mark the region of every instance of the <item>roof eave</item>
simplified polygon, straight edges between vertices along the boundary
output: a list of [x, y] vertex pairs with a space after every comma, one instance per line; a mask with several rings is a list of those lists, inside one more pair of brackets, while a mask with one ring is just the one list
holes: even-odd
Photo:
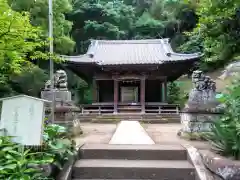
[[73, 56], [65, 56], [61, 55], [60, 57], [66, 62], [72, 63], [85, 64], [98, 64], [94, 61], [93, 57], [92, 59], [89, 55], [83, 54], [85, 55]]

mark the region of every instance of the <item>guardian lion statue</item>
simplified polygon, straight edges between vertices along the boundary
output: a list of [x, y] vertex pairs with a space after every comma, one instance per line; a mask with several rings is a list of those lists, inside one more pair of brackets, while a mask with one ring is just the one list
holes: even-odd
[[[68, 87], [67, 80], [67, 73], [63, 70], [57, 70], [56, 73], [55, 72], [53, 79], [54, 77], [54, 89], [62, 90], [63, 91], [68, 90], [67, 85]], [[45, 83], [45, 87], [44, 90], [47, 91], [51, 90], [51, 80], [49, 80]]]

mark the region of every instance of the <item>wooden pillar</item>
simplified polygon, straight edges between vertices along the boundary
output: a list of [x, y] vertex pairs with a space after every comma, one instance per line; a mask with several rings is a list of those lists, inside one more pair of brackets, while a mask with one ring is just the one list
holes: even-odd
[[167, 82], [166, 80], [164, 84], [165, 88], [165, 95], [164, 93], [165, 97], [165, 102], [168, 102], [167, 94], [168, 94]]
[[118, 97], [119, 91], [118, 93], [119, 86], [118, 88], [119, 85], [118, 80], [114, 78], [114, 113], [118, 113]]
[[92, 103], [96, 103], [98, 99], [98, 93], [97, 82], [95, 78], [93, 78], [92, 85]]
[[99, 89], [100, 88], [99, 85], [99, 80], [96, 80], [96, 100], [99, 104], [100, 100]]
[[167, 102], [167, 81], [163, 81], [161, 84], [162, 86], [162, 102]]
[[140, 97], [141, 109], [141, 113], [145, 113], [145, 90], [146, 86], [145, 88], [146, 82], [145, 83], [146, 79], [144, 75], [141, 79], [140, 86]]

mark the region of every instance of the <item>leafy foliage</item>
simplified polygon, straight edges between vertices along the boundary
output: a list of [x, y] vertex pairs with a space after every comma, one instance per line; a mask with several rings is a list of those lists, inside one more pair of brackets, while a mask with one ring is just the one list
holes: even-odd
[[[205, 55], [200, 67], [207, 71], [223, 65], [233, 59], [238, 59], [240, 50], [239, 23], [239, 4], [238, 0], [220, 1], [211, 1], [203, 0], [199, 1], [193, 0], [189, 1], [169, 0], [136, 0], [132, 1], [128, 0], [116, 0], [112, 1], [104, 0], [99, 1], [95, 0], [53, 0], [54, 24], [54, 49], [56, 54], [62, 54], [69, 55], [85, 53], [89, 43], [89, 39], [132, 39], [155, 38], [170, 38], [172, 46], [174, 50], [192, 53], [202, 51]], [[16, 89], [11, 84], [11, 80], [12, 70], [19, 72], [23, 66], [26, 66], [26, 60], [31, 60], [41, 68], [47, 71], [46, 62], [37, 63], [39, 59], [48, 59], [48, 4], [48, 0], [8, 0], [10, 7], [5, 0], [2, 1], [0, 10], [3, 15], [0, 19], [0, 32], [4, 37], [0, 36], [0, 62], [5, 64], [1, 66], [0, 77], [0, 93], [4, 97], [7, 93], [11, 94], [25, 91], [19, 90], [20, 83]], [[74, 88], [78, 86], [77, 92], [81, 97], [87, 96], [85, 83], [76, 82], [77, 77], [74, 77], [73, 83], [69, 83]], [[12, 30], [6, 34], [12, 18]], [[12, 12], [10, 16], [3, 12]], [[15, 48], [13, 52], [7, 48]], [[79, 84], [84, 85], [79, 88]], [[17, 38], [14, 36], [18, 34]]]
[[34, 27], [30, 24], [29, 15], [28, 13], [21, 13], [13, 11], [8, 4], [6, 0], [2, 0], [0, 3], [0, 11], [1, 15], [0, 20], [0, 56], [1, 74], [7, 74], [13, 72], [21, 72], [21, 67], [26, 61], [27, 53], [35, 50], [36, 48], [41, 46], [41, 43], [39, 39], [40, 28]]
[[[29, 13], [23, 12], [17, 12], [11, 9], [6, 0], [0, 1], [0, 13], [2, 14], [0, 18], [0, 80], [0, 97], [8, 95], [16, 94], [20, 88], [16, 89], [12, 88], [13, 78], [16, 80], [16, 78], [21, 79], [24, 73], [33, 67], [29, 61], [36, 58], [40, 56], [42, 57], [47, 55], [37, 50], [43, 46], [43, 44], [40, 37], [41, 37], [42, 32], [41, 28], [32, 26], [30, 20]], [[34, 81], [29, 83], [29, 85], [33, 85], [34, 88]], [[28, 94], [32, 94], [26, 91], [19, 91]], [[26, 86], [26, 82], [23, 82], [22, 87]], [[30, 70], [28, 74], [30, 74]]]
[[[188, 47], [192, 52], [192, 48], [197, 49], [202, 46], [204, 48], [201, 48], [205, 56], [203, 61], [209, 68], [213, 67], [219, 67], [227, 63], [239, 55], [240, 49], [240, 32], [239, 34], [240, 20], [239, 11], [240, 3], [238, 0], [220, 1], [213, 1], [203, 0], [196, 3], [196, 13], [198, 14], [199, 20], [196, 28], [188, 35], [190, 43], [184, 45], [184, 48]], [[196, 43], [196, 40], [200, 40], [198, 43]]]
[[51, 155], [46, 153], [41, 152], [37, 153], [32, 153], [30, 149], [24, 149], [24, 147], [18, 144], [12, 142], [12, 141], [11, 137], [4, 137], [0, 136], [0, 178], [3, 179], [16, 180], [14, 179], [25, 180], [38, 179], [42, 177], [41, 171], [39, 169], [35, 168], [37, 165], [40, 165], [53, 162], [53, 159]]
[[225, 105], [224, 112], [223, 116], [219, 119], [216, 120], [212, 129], [212, 133], [207, 136], [207, 138], [211, 143], [213, 147], [213, 149], [219, 153], [220, 153], [227, 156], [232, 156], [236, 159], [240, 159], [240, 79], [236, 79], [228, 89], [228, 92], [222, 96], [221, 96], [219, 100]]
[[[59, 54], [68, 54], [72, 52], [75, 44], [71, 39], [69, 36], [69, 32], [70, 32], [72, 25], [73, 24], [65, 19], [65, 14], [71, 11], [73, 9], [69, 0], [53, 0], [53, 21], [54, 29], [53, 27], [54, 43], [54, 51]], [[46, 40], [48, 39], [47, 34], [48, 36], [48, 0], [20, 0], [22, 1], [9, 0], [12, 5], [13, 9], [17, 11], [22, 12], [24, 11], [29, 12], [31, 20], [31, 24], [35, 27], [40, 27], [43, 31], [42, 35], [42, 39], [45, 43], [45, 45], [46, 49], [41, 50], [43, 51], [48, 49], [46, 45], [47, 45]]]
[[44, 151], [49, 153], [53, 155], [54, 159], [54, 164], [60, 169], [62, 168], [64, 164], [68, 159], [68, 158], [76, 153], [75, 146], [74, 142], [70, 140], [67, 136], [67, 130], [65, 127], [54, 124], [50, 124], [45, 127], [44, 134]]
[[[19, 1], [11, 0], [7, 1], [0, 1], [1, 5], [0, 11], [3, 15], [0, 19], [0, 28], [1, 26], [0, 35], [0, 62], [1, 66], [0, 73], [0, 97], [12, 95], [21, 93], [33, 96], [39, 96], [41, 91], [48, 76], [45, 72], [47, 70], [48, 62], [40, 61], [38, 60], [49, 60], [48, 45], [48, 0], [25, 0]], [[75, 44], [71, 39], [69, 35], [72, 25], [73, 24], [65, 19], [65, 13], [71, 11], [71, 3], [67, 0], [59, 0], [53, 2], [54, 20], [54, 47], [55, 53], [65, 54], [69, 54], [73, 52], [73, 48]], [[55, 54], [52, 59], [59, 60]], [[37, 65], [33, 65], [34, 62]]]
[[45, 71], [36, 66], [32, 64], [28, 64], [28, 66], [23, 66], [20, 73], [17, 73], [9, 74], [8, 77], [4, 76], [2, 76], [2, 81], [0, 81], [0, 97], [19, 94], [25, 94], [30, 96], [39, 97], [41, 91], [44, 86], [45, 81], [48, 79], [48, 75], [45, 72]]
[[47, 179], [49, 178], [43, 177], [43, 173], [40, 167], [48, 164], [52, 164], [61, 169], [70, 156], [75, 154], [76, 152], [75, 148], [75, 144], [66, 136], [67, 132], [65, 127], [60, 126], [58, 125], [52, 124], [46, 126], [44, 130], [44, 136], [43, 134], [44, 143], [42, 147], [38, 153], [33, 149], [24, 147], [20, 144], [14, 143], [12, 137], [4, 136], [0, 136], [0, 178], [3, 179], [15, 180], [17, 179], [22, 180], [43, 179]]
[[181, 98], [180, 95], [180, 88], [176, 82], [170, 82], [172, 83], [168, 83], [167, 91], [168, 93], [167, 97], [168, 99], [168, 103], [172, 104], [173, 103], [179, 103]]
[[124, 4], [124, 2], [119, 0], [111, 1], [94, 1], [80, 0], [76, 0], [73, 4], [73, 11], [69, 14], [69, 18], [73, 23], [72, 34], [74, 39], [77, 43], [77, 53], [82, 53], [86, 50], [81, 47], [80, 41], [87, 41], [92, 38], [99, 39], [125, 39], [129, 38], [131, 31], [132, 26], [134, 22], [135, 18], [134, 8], [132, 6]]
[[[48, 78], [48, 76], [45, 72], [45, 71], [34, 65], [30, 65], [30, 66], [22, 68], [22, 72], [25, 72], [17, 75], [13, 75], [10, 77], [10, 81], [11, 87], [19, 93], [25, 94], [31, 96], [38, 97], [41, 91], [44, 86], [44, 81], [45, 83]], [[27, 82], [32, 82], [30, 83], [25, 83]]]

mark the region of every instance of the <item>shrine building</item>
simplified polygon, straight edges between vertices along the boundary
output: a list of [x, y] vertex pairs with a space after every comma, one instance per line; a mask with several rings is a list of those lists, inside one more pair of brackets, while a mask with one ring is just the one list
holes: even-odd
[[163, 106], [170, 106], [168, 103], [167, 90], [167, 82], [176, 80], [182, 75], [188, 73], [189, 71], [199, 59], [201, 55], [199, 53], [189, 54], [176, 53], [172, 49], [168, 39], [148, 39], [146, 40], [92, 40], [90, 45], [86, 54], [77, 56], [63, 56], [65, 60], [65, 66], [79, 76], [88, 82], [91, 82], [93, 94], [92, 97], [92, 104], [87, 106], [98, 109], [101, 108], [101, 113], [108, 112], [118, 113], [130, 110], [135, 112], [148, 113], [159, 111]]

